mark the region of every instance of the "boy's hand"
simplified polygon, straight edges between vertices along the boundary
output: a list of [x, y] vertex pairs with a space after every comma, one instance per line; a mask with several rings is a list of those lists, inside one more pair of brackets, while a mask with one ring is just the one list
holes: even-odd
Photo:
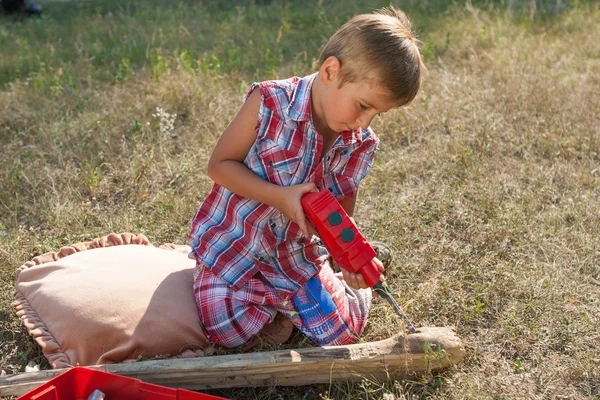
[[313, 225], [307, 220], [301, 203], [301, 199], [304, 194], [311, 192], [318, 192], [317, 186], [313, 183], [306, 183], [297, 185], [280, 187], [279, 197], [276, 201], [276, 207], [287, 217], [298, 225], [300, 229], [307, 238], [310, 238], [312, 234], [317, 234], [317, 232]]
[[[355, 289], [366, 289], [370, 287], [365, 283], [363, 276], [359, 273], [350, 272], [342, 269], [342, 273], [343, 279], [347, 282], [349, 286]], [[373, 258], [374, 261], [381, 274], [384, 270], [384, 267], [382, 263], [378, 258]]]

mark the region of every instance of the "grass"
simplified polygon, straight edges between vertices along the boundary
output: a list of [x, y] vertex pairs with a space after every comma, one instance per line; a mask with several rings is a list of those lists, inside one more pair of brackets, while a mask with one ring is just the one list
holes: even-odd
[[[600, 130], [600, 10], [594, 2], [537, 1], [537, 5], [518, 1], [454, 3], [440, 1], [398, 2], [416, 20], [428, 69], [422, 92], [410, 107], [388, 113], [372, 124], [382, 141], [375, 166], [362, 185], [357, 210], [358, 224], [369, 239], [387, 241], [395, 250], [395, 266], [387, 275], [397, 298], [417, 325], [454, 325], [468, 347], [465, 361], [445, 372], [412, 380], [293, 388], [244, 389], [214, 392], [231, 398], [542, 399], [600, 399]], [[0, 16], [0, 279], [0, 366], [7, 373], [20, 372], [30, 360], [46, 365], [38, 346], [29, 339], [11, 309], [15, 269], [27, 259], [62, 246], [114, 232], [144, 233], [154, 243], [185, 243], [191, 217], [212, 183], [203, 172], [213, 144], [240, 106], [241, 95], [250, 81], [307, 74], [327, 37], [351, 15], [389, 4], [384, 1], [284, 1], [228, 2], [156, 1], [124, 2], [100, 1], [46, 3], [44, 19], [22, 19]], [[396, 333], [400, 326], [386, 303], [377, 301], [362, 341], [379, 340]], [[176, 115], [172, 129], [165, 114]]]

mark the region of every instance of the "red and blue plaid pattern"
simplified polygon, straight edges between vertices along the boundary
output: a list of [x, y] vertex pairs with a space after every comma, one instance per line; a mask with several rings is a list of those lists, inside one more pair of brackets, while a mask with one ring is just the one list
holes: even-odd
[[319, 268], [318, 275], [309, 279], [290, 299], [282, 301], [277, 292], [260, 274], [252, 278], [239, 290], [233, 290], [226, 282], [199, 263], [196, 270], [194, 286], [200, 319], [203, 324], [205, 334], [208, 339], [225, 347], [235, 347], [242, 346], [254, 337], [268, 322], [272, 321], [278, 311], [287, 316], [306, 335], [320, 345], [342, 345], [356, 343], [365, 325], [371, 301], [371, 290], [354, 290], [336, 276], [327, 261]]
[[[279, 210], [251, 199], [244, 198], [216, 184], [193, 218], [190, 236], [193, 256], [234, 289], [239, 290], [259, 271], [283, 300], [291, 297], [312, 277], [317, 274], [319, 265], [328, 253], [317, 239], [304, 237], [296, 224], [287, 219]], [[375, 152], [379, 141], [371, 129], [342, 132], [326, 155], [320, 160], [323, 143], [311, 120], [311, 89], [315, 74], [302, 78], [295, 77], [285, 80], [254, 83], [246, 97], [257, 88], [261, 93], [261, 104], [256, 128], [257, 139], [244, 161], [245, 165], [261, 178], [278, 185], [287, 186], [313, 181], [318, 188], [330, 190], [338, 200], [348, 196], [356, 195], [359, 181], [365, 176], [372, 165]]]

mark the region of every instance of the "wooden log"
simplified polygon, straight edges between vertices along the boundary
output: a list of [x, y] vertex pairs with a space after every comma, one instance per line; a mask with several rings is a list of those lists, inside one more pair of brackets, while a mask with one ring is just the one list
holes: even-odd
[[[359, 381], [365, 378], [383, 381], [394, 378], [440, 369], [459, 362], [464, 356], [465, 350], [463, 344], [451, 328], [425, 327], [407, 336], [399, 334], [385, 340], [344, 346], [332, 346], [213, 356], [199, 358], [156, 360], [124, 364], [111, 364], [92, 366], [90, 368], [139, 379], [145, 382], [172, 387], [196, 390], [216, 388], [271, 386], [294, 386], [327, 383], [334, 381]], [[61, 369], [11, 375], [0, 378], [0, 395], [21, 395], [67, 370]]]

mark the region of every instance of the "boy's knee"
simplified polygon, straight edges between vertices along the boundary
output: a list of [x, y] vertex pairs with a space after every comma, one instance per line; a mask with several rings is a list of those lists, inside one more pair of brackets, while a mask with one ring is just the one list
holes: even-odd
[[232, 349], [237, 348], [243, 346], [253, 338], [241, 337], [237, 335], [226, 334], [222, 334], [217, 331], [213, 331], [212, 333], [207, 329], [208, 339], [215, 344], [223, 347]]
[[200, 319], [203, 325], [208, 340], [221, 346], [228, 348], [234, 348], [246, 345], [249, 341], [253, 339], [267, 323], [271, 320], [272, 316], [268, 311], [249, 305], [239, 305], [235, 307], [230, 306], [223, 309], [214, 308], [210, 311], [206, 313], [200, 312]]
[[362, 332], [362, 327], [357, 327], [351, 324], [344, 324], [341, 326], [333, 321], [323, 321], [323, 323], [317, 326], [305, 327], [302, 330], [308, 337], [319, 345], [325, 346], [328, 345], [347, 345], [356, 343], [359, 339], [360, 335]]

